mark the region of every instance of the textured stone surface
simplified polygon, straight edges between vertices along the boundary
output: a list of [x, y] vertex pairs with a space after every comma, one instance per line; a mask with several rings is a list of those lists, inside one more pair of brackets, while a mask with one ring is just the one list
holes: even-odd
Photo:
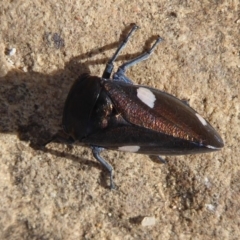
[[[240, 26], [240, 10], [239, 1], [204, 1], [191, 3], [190, 1], [81, 1], [40, 1], [12, 1], [2, 0], [0, 4], [0, 178], [0, 239], [205, 239], [239, 239], [240, 209], [239, 118], [240, 44], [239, 32]], [[118, 186], [118, 191], [109, 191], [107, 174], [93, 158], [89, 149], [77, 146], [70, 147], [62, 144], [49, 144], [46, 151], [37, 150], [33, 147], [47, 139], [60, 128], [63, 105], [71, 84], [79, 74], [89, 71], [94, 75], [101, 75], [104, 65], [133, 22], [142, 27], [131, 40], [117, 61], [116, 65], [135, 56], [150, 46], [158, 33], [165, 39], [149, 60], [130, 69], [127, 74], [135, 83], [149, 85], [166, 91], [182, 99], [188, 99], [190, 104], [218, 130], [226, 145], [222, 151], [210, 154], [189, 156], [167, 157], [168, 164], [159, 164], [148, 156], [110, 151], [102, 154], [115, 168], [115, 181]], [[140, 222], [147, 216], [153, 216], [156, 220], [155, 225], [143, 227]], [[8, 54], [13, 48], [17, 49], [14, 55]]]

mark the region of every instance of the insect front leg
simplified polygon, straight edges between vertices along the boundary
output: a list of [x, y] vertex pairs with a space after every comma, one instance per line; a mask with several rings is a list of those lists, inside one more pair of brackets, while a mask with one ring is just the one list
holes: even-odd
[[72, 144], [76, 141], [74, 139], [63, 131], [60, 131], [58, 132], [54, 135], [47, 141], [42, 144], [43, 148], [44, 147], [51, 142], [63, 143], [68, 144]]

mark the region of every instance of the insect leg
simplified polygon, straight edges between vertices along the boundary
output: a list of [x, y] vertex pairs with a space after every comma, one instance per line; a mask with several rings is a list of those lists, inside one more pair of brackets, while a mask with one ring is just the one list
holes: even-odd
[[45, 146], [51, 142], [64, 143], [68, 144], [72, 144], [76, 141], [75, 140], [63, 131], [60, 131], [54, 135], [47, 141], [42, 144], [42, 146]]
[[164, 164], [166, 164], [167, 163], [165, 159], [164, 160], [161, 156], [157, 156], [159, 161]]
[[[144, 60], [145, 60], [150, 57], [150, 56], [153, 52], [159, 43], [163, 41], [164, 40], [160, 37], [158, 37], [158, 38], [150, 49], [144, 53], [133, 59], [123, 64], [119, 67], [117, 71], [114, 75], [114, 79], [124, 78], [125, 76], [124, 74], [128, 68]], [[123, 80], [124, 82], [124, 79]]]
[[134, 24], [131, 30], [127, 36], [121, 43], [112, 57], [108, 62], [104, 71], [102, 75], [102, 78], [108, 79], [110, 78], [114, 65], [113, 67], [113, 63], [116, 59], [121, 51], [125, 46], [134, 32], [139, 28], [136, 24]]
[[110, 175], [110, 187], [111, 189], [115, 189], [115, 185], [113, 180], [114, 170], [112, 166], [103, 158], [100, 155], [101, 151], [105, 149], [104, 148], [93, 146], [91, 146], [92, 152], [95, 159], [97, 160], [109, 171]]

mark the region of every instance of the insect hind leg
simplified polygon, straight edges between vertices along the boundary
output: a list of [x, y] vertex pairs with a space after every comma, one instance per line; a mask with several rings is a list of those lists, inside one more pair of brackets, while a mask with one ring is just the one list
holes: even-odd
[[116, 81], [122, 81], [127, 83], [131, 83], [132, 85], [132, 81], [125, 76], [125, 73], [127, 69], [136, 64], [149, 58], [151, 54], [152, 54], [159, 43], [163, 41], [164, 40], [160, 37], [158, 37], [158, 38], [150, 49], [144, 53], [129, 61], [125, 63], [120, 66], [115, 74], [114, 73], [113, 79]]

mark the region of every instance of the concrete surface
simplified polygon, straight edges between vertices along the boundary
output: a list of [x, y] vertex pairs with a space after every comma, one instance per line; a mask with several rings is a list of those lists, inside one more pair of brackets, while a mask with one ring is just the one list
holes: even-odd
[[[100, 1], [52, 0], [48, 1], [2, 0], [0, 4], [0, 181], [0, 239], [205, 239], [239, 239], [240, 213], [239, 108], [240, 55], [240, 10], [239, 1], [157, 1]], [[118, 191], [110, 191], [108, 175], [94, 158], [88, 148], [54, 143], [49, 144], [46, 150], [36, 149], [36, 145], [46, 140], [60, 129], [63, 105], [71, 84], [78, 75], [87, 71], [100, 76], [108, 59], [133, 22], [142, 27], [131, 40], [117, 61], [116, 65], [135, 56], [151, 45], [158, 34], [165, 39], [150, 59], [130, 69], [127, 74], [135, 83], [148, 85], [168, 92], [180, 98], [189, 100], [190, 105], [211, 122], [226, 142], [224, 149], [216, 153], [198, 155], [166, 157], [168, 164], [161, 164], [145, 155], [107, 151], [102, 154], [115, 167], [115, 181], [118, 187]]]

